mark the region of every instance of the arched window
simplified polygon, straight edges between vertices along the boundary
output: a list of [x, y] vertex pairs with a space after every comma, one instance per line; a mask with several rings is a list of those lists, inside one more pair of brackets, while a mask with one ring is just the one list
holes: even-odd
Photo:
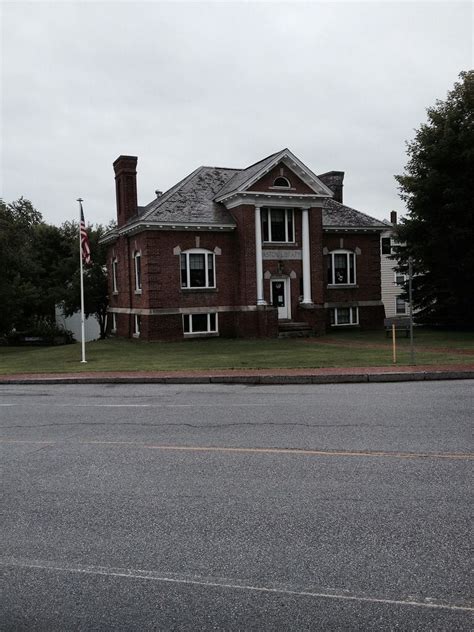
[[115, 256], [112, 260], [112, 290], [114, 294], [118, 293], [118, 261], [116, 257]]
[[135, 251], [134, 256], [135, 279], [135, 292], [140, 293], [142, 289], [141, 268], [141, 254], [139, 251]]
[[328, 260], [328, 285], [355, 285], [356, 281], [356, 275], [355, 256], [354, 252], [346, 250], [336, 250], [329, 253]]
[[285, 177], [279, 176], [281, 177], [276, 178], [273, 185], [275, 187], [279, 187], [290, 188], [291, 185], [288, 179]]
[[192, 249], [181, 253], [180, 257], [181, 263], [181, 287], [189, 289], [192, 288], [216, 288], [215, 277], [215, 254], [210, 251], [202, 249]]

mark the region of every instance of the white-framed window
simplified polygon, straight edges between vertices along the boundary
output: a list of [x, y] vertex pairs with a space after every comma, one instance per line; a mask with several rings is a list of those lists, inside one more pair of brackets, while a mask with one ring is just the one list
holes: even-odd
[[216, 288], [215, 261], [215, 254], [211, 251], [200, 249], [191, 249], [180, 254], [181, 276], [181, 287], [186, 289], [195, 288]]
[[392, 248], [391, 243], [391, 238], [389, 237], [382, 237], [381, 240], [381, 253], [384, 255], [391, 255]]
[[141, 332], [141, 317], [139, 314], [135, 314], [134, 317], [134, 331], [133, 336], [135, 337], [139, 337]]
[[408, 276], [403, 273], [399, 272], [394, 272], [394, 281], [396, 285], [402, 286], [405, 282], [407, 277]]
[[183, 331], [185, 335], [200, 333], [218, 333], [218, 317], [217, 313], [200, 313], [198, 314], [183, 314]]
[[338, 308], [334, 308], [330, 310], [331, 326], [357, 325], [359, 322], [359, 318], [358, 307], [340, 307]]
[[141, 265], [141, 254], [139, 251], [135, 251], [134, 256], [134, 260], [135, 282], [135, 293], [141, 293], [142, 289]]
[[294, 210], [282, 208], [265, 208], [261, 210], [262, 218], [262, 226], [263, 242], [269, 242], [290, 243], [294, 242]]
[[111, 314], [111, 333], [116, 333], [117, 329], [117, 322], [116, 315], [113, 311]]
[[274, 187], [288, 188], [292, 187], [290, 182], [286, 177], [280, 176], [275, 179], [275, 180], [273, 184]]
[[395, 302], [396, 314], [399, 315], [405, 315], [407, 312], [407, 303], [402, 298], [398, 297], [397, 296]]
[[336, 250], [329, 253], [328, 260], [328, 285], [356, 285], [356, 264], [355, 253], [347, 250]]
[[118, 263], [117, 258], [114, 257], [112, 260], [112, 290], [114, 294], [119, 292], [118, 291]]

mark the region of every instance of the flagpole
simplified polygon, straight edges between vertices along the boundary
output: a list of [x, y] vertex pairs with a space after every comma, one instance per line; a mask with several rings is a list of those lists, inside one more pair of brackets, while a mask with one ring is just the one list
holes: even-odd
[[87, 363], [85, 356], [85, 328], [84, 305], [84, 293], [83, 270], [83, 259], [82, 244], [81, 231], [82, 209], [82, 198], [78, 198], [77, 200], [79, 204], [79, 247], [80, 269], [80, 282], [81, 304], [81, 338], [82, 356], [81, 363]]

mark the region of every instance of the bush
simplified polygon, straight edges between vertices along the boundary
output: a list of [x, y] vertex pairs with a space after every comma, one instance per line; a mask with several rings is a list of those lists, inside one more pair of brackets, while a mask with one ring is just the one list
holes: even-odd
[[74, 342], [74, 337], [72, 332], [61, 326], [43, 322], [26, 330], [20, 331], [14, 331], [7, 335], [7, 344], [12, 346], [37, 345], [49, 346], [54, 345], [70, 344]]

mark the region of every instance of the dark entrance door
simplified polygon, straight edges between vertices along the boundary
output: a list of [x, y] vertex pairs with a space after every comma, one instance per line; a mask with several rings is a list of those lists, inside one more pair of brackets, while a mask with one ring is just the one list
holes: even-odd
[[272, 305], [278, 308], [278, 316], [280, 319], [284, 319], [288, 318], [288, 311], [286, 301], [286, 290], [285, 286], [286, 284], [284, 279], [279, 280], [271, 280], [272, 298]]

